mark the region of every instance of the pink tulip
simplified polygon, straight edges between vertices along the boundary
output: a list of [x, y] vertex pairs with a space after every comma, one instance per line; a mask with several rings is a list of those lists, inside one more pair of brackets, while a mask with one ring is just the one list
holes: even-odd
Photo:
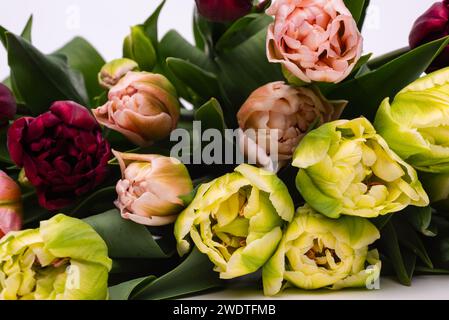
[[[426, 43], [430, 42], [449, 35], [449, 0], [443, 0], [445, 1], [435, 3], [422, 15], [415, 22], [409, 37], [410, 48], [415, 48]], [[427, 71], [429, 73], [445, 67], [449, 66], [449, 46], [447, 46], [439, 56], [434, 61]]]
[[274, 23], [269, 26], [267, 40], [267, 53], [269, 61], [275, 63], [281, 63], [286, 72], [306, 83], [314, 81], [338, 83], [345, 79], [353, 69], [362, 54], [363, 39], [351, 14], [342, 0], [276, 0], [266, 13], [275, 17]]
[[109, 100], [106, 104], [92, 111], [99, 123], [113, 130], [120, 132], [132, 142], [142, 147], [150, 145], [169, 136], [172, 130], [176, 128], [180, 114], [180, 108], [176, 91], [170, 82], [162, 75], [144, 72], [128, 72], [109, 92], [108, 96]]
[[117, 183], [116, 190], [118, 194], [118, 198], [115, 204], [121, 212], [123, 218], [128, 219], [140, 224], [152, 226], [160, 226], [172, 223], [176, 220], [177, 216], [183, 208], [183, 201], [178, 197], [190, 194], [193, 189], [192, 182], [186, 168], [181, 162], [176, 159], [157, 155], [150, 155], [123, 153], [113, 151], [120, 164], [122, 175], [122, 179]]
[[[293, 87], [281, 82], [274, 82], [266, 85], [253, 92], [241, 108], [237, 116], [241, 132], [241, 138], [240, 147], [247, 158], [256, 160], [257, 164], [271, 171], [276, 171], [291, 159], [295, 150], [303, 137], [313, 126], [338, 119], [346, 105], [345, 101], [332, 102], [328, 101], [317, 91], [304, 87]], [[250, 129], [255, 130], [255, 135], [249, 135]], [[274, 163], [275, 155], [279, 164]], [[270, 150], [274, 145], [277, 150]]]
[[17, 231], [21, 229], [22, 225], [22, 207], [21, 192], [20, 188], [17, 183], [6, 174], [2, 171], [0, 171], [0, 237], [2, 237], [6, 234], [11, 231]]

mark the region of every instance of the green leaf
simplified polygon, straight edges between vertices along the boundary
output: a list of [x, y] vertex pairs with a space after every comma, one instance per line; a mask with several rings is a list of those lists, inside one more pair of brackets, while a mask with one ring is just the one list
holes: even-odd
[[437, 236], [436, 235], [435, 231], [431, 229], [432, 215], [432, 209], [430, 206], [424, 207], [417, 207], [411, 206], [406, 209], [406, 215], [409, 222], [416, 230], [426, 236], [431, 237]]
[[357, 23], [364, 17], [366, 6], [365, 0], [344, 0], [345, 3], [347, 7], [351, 13], [354, 19]]
[[148, 36], [145, 32], [144, 27], [139, 25], [131, 28], [131, 34], [127, 37], [125, 39], [123, 46], [123, 57], [131, 59], [138, 63], [141, 70], [146, 71], [152, 71], [155, 66], [157, 62], [157, 54], [154, 45]]
[[96, 191], [92, 193], [86, 198], [81, 201], [75, 208], [70, 211], [70, 215], [79, 218], [90, 216], [96, 213], [101, 212], [114, 208], [113, 202], [117, 198], [116, 187], [114, 186], [109, 186]]
[[381, 235], [381, 242], [384, 249], [394, 269], [398, 279], [400, 283], [407, 286], [411, 286], [411, 281], [415, 266], [416, 262], [416, 255], [409, 252], [405, 249], [401, 251], [398, 238], [394, 226], [390, 221], [382, 230]]
[[233, 23], [221, 37], [218, 41], [216, 45], [216, 50], [220, 51], [223, 50], [230, 49], [241, 43], [245, 41], [261, 30], [266, 28], [273, 20], [271, 17], [264, 14], [260, 14], [254, 13], [245, 16]]
[[22, 38], [23, 38], [31, 43], [32, 41], [32, 31], [33, 19], [33, 15], [31, 15], [28, 20], [21, 34]]
[[166, 0], [163, 0], [150, 17], [144, 22], [143, 26], [146, 34], [149, 38], [151, 40], [152, 44], [156, 46], [158, 42], [158, 21], [160, 13], [166, 2]]
[[137, 224], [128, 220], [122, 218], [118, 210], [113, 210], [84, 219], [84, 221], [92, 226], [99, 234], [103, 238], [107, 245], [109, 250], [109, 256], [112, 258], [168, 258], [170, 255], [164, 251], [145, 226]]
[[192, 89], [195, 93], [203, 99], [203, 103], [211, 97], [215, 97], [220, 95], [219, 83], [215, 74], [209, 72], [204, 70], [197, 66], [187, 61], [177, 58], [168, 58], [166, 62], [169, 68], [177, 78], [183, 82], [187, 86]]
[[361, 15], [358, 21], [358, 26], [359, 30], [362, 30], [364, 25], [365, 20], [370, 3], [371, 0], [365, 0], [364, 2], [364, 6], [362, 10]]
[[46, 111], [54, 101], [63, 100], [69, 100], [77, 102], [83, 105], [87, 105], [88, 99], [83, 80], [78, 73], [72, 70], [59, 58], [52, 56], [46, 56], [34, 47], [27, 41], [11, 33], [6, 33], [8, 48], [8, 61], [15, 84], [24, 102], [34, 115], [40, 114]]
[[132, 280], [110, 288], [110, 300], [125, 300], [129, 299], [136, 300], [157, 300], [170, 299], [218, 287], [222, 285], [217, 273], [212, 270], [213, 266], [206, 255], [202, 254], [195, 248], [189, 256], [178, 267], [159, 278], [152, 276]]
[[411, 49], [407, 46], [387, 53], [385, 54], [370, 60], [368, 63], [369, 68], [372, 70], [377, 69], [390, 62], [409, 52]]
[[212, 98], [205, 104], [196, 111], [195, 116], [195, 120], [201, 121], [202, 127], [203, 130], [212, 129], [217, 129], [224, 133], [226, 126], [224, 119], [223, 111], [221, 107], [219, 102], [214, 98]]
[[407, 221], [403, 221], [396, 217], [392, 221], [398, 236], [399, 242], [413, 252], [425, 263], [428, 268], [433, 268], [433, 264], [422, 241], [418, 236], [416, 232], [413, 228]]
[[7, 128], [4, 128], [0, 129], [0, 162], [3, 162], [9, 164], [14, 164], [10, 157], [9, 152], [7, 146]]
[[67, 57], [68, 64], [71, 68], [80, 72], [83, 76], [86, 87], [90, 100], [92, 106], [95, 97], [99, 96], [104, 91], [100, 86], [98, 82], [98, 74], [105, 63], [105, 61], [95, 48], [86, 40], [80, 37], [76, 37], [54, 53], [55, 54], [61, 54]]
[[434, 59], [445, 48], [449, 42], [449, 37], [434, 41], [419, 47], [395, 59], [379, 68], [347, 82], [335, 86], [328, 96], [332, 99], [341, 99], [348, 100], [349, 103], [344, 112], [342, 118], [350, 119], [363, 115], [372, 121], [380, 104], [387, 97], [393, 98], [397, 93], [407, 85], [420, 77]]

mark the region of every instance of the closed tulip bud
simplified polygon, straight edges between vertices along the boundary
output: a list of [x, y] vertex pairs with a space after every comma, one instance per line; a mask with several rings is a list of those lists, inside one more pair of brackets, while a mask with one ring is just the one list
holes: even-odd
[[298, 209], [295, 217], [288, 227], [276, 252], [263, 268], [263, 279], [264, 293], [269, 296], [279, 293], [285, 285], [310, 290], [328, 287], [332, 289], [338, 289], [352, 287], [367, 287], [375, 282], [379, 278], [381, 266], [377, 250], [369, 251], [368, 246], [380, 238], [379, 232], [373, 224], [366, 219], [346, 216], [339, 219], [329, 219], [318, 213], [306, 205]]
[[172, 130], [176, 129], [180, 114], [180, 105], [178, 101], [178, 97], [175, 89], [168, 79], [161, 75], [144, 72], [128, 72], [118, 83], [118, 84], [110, 89], [108, 96], [109, 100], [105, 105], [93, 110], [94, 115], [99, 123], [113, 130], [120, 132], [132, 142], [143, 147], [150, 145], [169, 136]]
[[432, 173], [449, 173], [449, 68], [445, 68], [417, 80], [405, 88], [396, 96], [392, 102], [387, 97], [382, 103], [377, 113], [374, 124], [377, 130], [397, 154], [408, 163], [420, 171]]
[[114, 151], [114, 154], [119, 162], [122, 173], [122, 178], [117, 184], [118, 199], [115, 203], [120, 210], [123, 218], [128, 219], [140, 224], [151, 226], [160, 226], [169, 224], [174, 222], [180, 212], [184, 208], [183, 202], [179, 197], [187, 195], [192, 192], [193, 188], [192, 182], [187, 169], [179, 160], [158, 155], [147, 155], [139, 154], [121, 153]]
[[297, 187], [308, 204], [315, 210], [331, 218], [338, 218], [342, 215], [347, 215], [371, 218], [390, 213], [398, 212], [410, 205], [423, 207], [429, 205], [429, 199], [420, 182], [416, 171], [393, 151], [389, 147], [387, 143], [375, 130], [371, 123], [365, 117], [352, 120], [339, 120], [325, 124], [307, 134], [303, 139], [293, 157], [293, 166], [300, 168], [296, 181]]
[[293, 202], [286, 186], [275, 174], [243, 163], [235, 171], [200, 187], [192, 203], [181, 214], [175, 224], [175, 236], [178, 243], [178, 251], [180, 255], [186, 254], [190, 248], [190, 242], [185, 238], [189, 235], [198, 249], [209, 257], [215, 265], [215, 271], [219, 272], [222, 279], [231, 279], [255, 272], [265, 264], [275, 251], [282, 237], [282, 229], [285, 221], [291, 221], [294, 215]]
[[139, 71], [139, 66], [135, 61], [125, 58], [117, 59], [110, 62], [104, 65], [98, 75], [99, 84], [106, 89], [109, 89], [116, 85], [119, 81], [122, 78], [130, 71]]
[[236, 20], [242, 17], [250, 12], [253, 6], [252, 0], [196, 0], [196, 4], [200, 15], [211, 21], [216, 22], [227, 22]]
[[[430, 42], [449, 35], [449, 0], [445, 0], [433, 4], [427, 11], [416, 20], [411, 31], [409, 38], [410, 47], [415, 48], [426, 43]], [[449, 66], [449, 45], [442, 52], [433, 62], [426, 72], [430, 72]]]
[[2, 171], [0, 171], [0, 237], [2, 237], [6, 234], [11, 231], [16, 231], [21, 229], [22, 223], [22, 207], [21, 192], [20, 188], [15, 181]]
[[125, 38], [123, 46], [123, 56], [126, 58], [131, 59], [138, 63], [141, 70], [148, 71], [152, 71], [157, 62], [157, 57], [155, 49], [150, 39], [146, 34], [142, 26], [135, 26], [131, 28], [131, 34]]
[[15, 100], [13, 95], [9, 89], [4, 85], [0, 83], [0, 128], [3, 127], [8, 124], [8, 121], [13, 119], [16, 113], [17, 109], [16, 101]]
[[47, 221], [40, 221], [40, 228], [15, 232], [11, 232], [0, 240], [0, 300], [103, 300], [108, 298], [108, 273], [111, 269], [112, 262], [108, 255], [108, 249], [104, 241], [91, 226], [80, 220], [60, 214]]

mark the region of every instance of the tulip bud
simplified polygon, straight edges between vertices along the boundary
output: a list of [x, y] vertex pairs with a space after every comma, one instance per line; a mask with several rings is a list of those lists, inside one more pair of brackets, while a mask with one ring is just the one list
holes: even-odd
[[47, 221], [41, 221], [39, 228], [15, 232], [11, 232], [0, 240], [0, 300], [102, 300], [108, 298], [108, 273], [111, 269], [112, 262], [108, 255], [108, 249], [104, 241], [91, 226], [80, 220], [60, 214]]
[[374, 124], [378, 132], [398, 155], [417, 170], [432, 173], [449, 173], [449, 68], [445, 68], [417, 80], [399, 92], [391, 104], [389, 98], [385, 99], [378, 110]]
[[17, 108], [16, 102], [14, 97], [10, 90], [4, 85], [0, 83], [0, 128], [6, 125], [7, 125], [8, 121], [13, 119], [15, 114], [16, 114]]
[[177, 94], [175, 89], [168, 79], [161, 75], [144, 72], [128, 72], [109, 92], [109, 101], [103, 106], [93, 110], [94, 115], [99, 123], [113, 130], [120, 132], [132, 142], [142, 147], [150, 145], [169, 136], [172, 130], [176, 128], [180, 114], [180, 107]]
[[275, 251], [282, 237], [282, 228], [285, 221], [290, 222], [294, 215], [293, 202], [286, 186], [274, 173], [245, 164], [236, 167], [235, 172], [228, 174], [200, 187], [194, 199], [187, 209], [183, 211], [176, 222], [174, 231], [178, 246], [178, 254], [183, 255], [190, 250], [190, 243], [185, 238], [189, 235], [199, 250], [208, 256], [215, 265], [222, 279], [231, 279], [255, 272], [265, 264]]
[[104, 65], [98, 75], [99, 84], [106, 89], [109, 89], [116, 85], [119, 81], [122, 78], [130, 71], [139, 71], [139, 66], [135, 61], [125, 58], [117, 59], [110, 62]]
[[368, 251], [368, 246], [380, 238], [379, 232], [373, 224], [366, 219], [346, 216], [339, 219], [330, 219], [322, 216], [307, 205], [298, 209], [295, 217], [288, 227], [276, 252], [263, 268], [263, 276], [264, 294], [271, 296], [281, 291], [285, 284], [308, 290], [317, 289], [327, 287], [334, 289], [353, 287], [365, 287], [378, 279], [380, 274], [381, 264], [377, 250]]
[[242, 17], [250, 12], [253, 6], [252, 0], [196, 0], [196, 4], [200, 15], [211, 21], [216, 22], [227, 22], [236, 20]]
[[[409, 37], [409, 42], [412, 49], [429, 42], [449, 35], [449, 0], [443, 0], [445, 1], [435, 3], [422, 15], [415, 22]], [[449, 66], [449, 45], [442, 52], [433, 62], [427, 71], [429, 73], [436, 70]]]
[[0, 171], [0, 237], [2, 237], [6, 234], [11, 231], [16, 231], [21, 229], [22, 223], [22, 207], [21, 192], [20, 188], [15, 181], [2, 171]]
[[296, 181], [297, 186], [305, 201], [315, 210], [331, 218], [338, 218], [342, 215], [347, 215], [371, 218], [390, 213], [398, 212], [410, 205], [424, 207], [429, 204], [429, 199], [420, 182], [416, 171], [389, 148], [387, 143], [375, 130], [371, 123], [365, 117], [352, 120], [339, 120], [325, 124], [307, 134], [303, 139], [295, 152], [292, 165], [300, 168]]
[[123, 47], [123, 57], [133, 60], [138, 63], [141, 70], [148, 71], [152, 71], [157, 62], [157, 57], [155, 49], [149, 37], [145, 33], [143, 27], [139, 26], [135, 26], [131, 28], [131, 34], [127, 37], [125, 39]]
[[139, 154], [121, 153], [114, 151], [114, 154], [119, 162], [122, 173], [122, 178], [117, 184], [118, 200], [114, 203], [121, 212], [123, 218], [128, 219], [140, 224], [152, 226], [160, 226], [172, 223], [176, 220], [178, 214], [183, 208], [183, 201], [179, 198], [192, 192], [193, 188], [192, 182], [187, 169], [179, 160], [158, 155], [145, 155]]

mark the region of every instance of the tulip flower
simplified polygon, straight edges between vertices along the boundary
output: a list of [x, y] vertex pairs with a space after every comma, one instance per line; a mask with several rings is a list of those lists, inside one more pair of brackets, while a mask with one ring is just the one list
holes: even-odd
[[[445, 0], [443, 1], [434, 3], [425, 13], [418, 18], [414, 24], [409, 37], [409, 42], [412, 49], [424, 44], [449, 35], [449, 0]], [[427, 72], [429, 73], [442, 68], [449, 66], [449, 45], [442, 52], [432, 63]]]
[[16, 113], [17, 109], [17, 107], [16, 102], [12, 93], [6, 86], [0, 83], [0, 128], [3, 127], [8, 124], [8, 121], [13, 119]]
[[125, 58], [117, 59], [110, 62], [104, 65], [100, 71], [98, 75], [99, 84], [106, 89], [110, 89], [117, 84], [119, 80], [125, 76], [128, 72], [133, 71], [139, 71], [139, 66], [135, 61]]
[[0, 238], [6, 234], [11, 231], [17, 231], [21, 229], [22, 223], [22, 207], [21, 192], [20, 188], [16, 182], [6, 174], [2, 171], [0, 171]]
[[70, 101], [60, 101], [54, 103], [47, 112], [35, 118], [29, 117], [20, 118], [11, 125], [8, 131], [7, 143], [11, 158], [18, 166], [25, 169], [26, 176], [31, 184], [36, 188], [40, 205], [49, 210], [57, 210], [67, 206], [74, 202], [76, 198], [91, 191], [105, 180], [108, 174], [108, 162], [111, 156], [109, 143], [102, 136], [101, 128], [87, 108]]
[[264, 293], [269, 296], [275, 295], [281, 291], [283, 286], [292, 286], [308, 290], [330, 287], [332, 289], [340, 289], [350, 287], [365, 287], [371, 285], [379, 278], [381, 266], [377, 250], [369, 251], [368, 246], [380, 238], [379, 232], [373, 224], [366, 219], [346, 216], [337, 220], [324, 217], [306, 205], [298, 209], [295, 217], [288, 227], [276, 252], [263, 268], [263, 279]]
[[196, 0], [196, 4], [200, 15], [211, 21], [216, 22], [227, 22], [236, 20], [244, 16], [250, 12], [253, 6], [252, 0]]
[[378, 112], [374, 123], [377, 130], [385, 139], [393, 150], [404, 160], [420, 171], [435, 173], [449, 173], [449, 68], [445, 68], [419, 79], [402, 90], [395, 98], [391, 104], [388, 98], [383, 101]]
[[107, 246], [100, 236], [87, 224], [80, 220], [60, 214], [47, 221], [41, 221], [40, 228], [8, 233], [0, 242], [0, 300], [102, 300], [108, 298], [108, 273], [111, 269], [112, 262], [108, 257]]
[[305, 200], [315, 210], [331, 218], [337, 218], [343, 215], [357, 216], [371, 218], [399, 211], [410, 205], [419, 206], [427, 206], [429, 202], [428, 197], [422, 186], [414, 169], [391, 150], [383, 138], [377, 134], [374, 128], [366, 118], [359, 118], [350, 121], [346, 120], [340, 120], [325, 124], [319, 128], [312, 131], [302, 140], [293, 158], [293, 166], [300, 168], [296, 181], [299, 190]]
[[215, 271], [219, 272], [222, 279], [230, 279], [255, 272], [270, 258], [276, 249], [282, 237], [282, 228], [285, 221], [290, 221], [294, 214], [293, 202], [284, 183], [273, 173], [244, 164], [236, 168], [235, 172], [228, 174], [200, 187], [194, 199], [187, 209], [182, 212], [175, 224], [175, 235], [178, 245], [178, 251], [180, 255], [186, 254], [190, 248], [190, 243], [185, 238], [189, 235], [198, 249], [203, 253], [215, 264]]
[[[314, 126], [318, 126], [324, 123], [338, 119], [346, 104], [345, 100], [332, 102], [325, 99], [318, 90], [302, 87], [293, 87], [281, 82], [274, 82], [266, 85], [253, 92], [237, 114], [237, 118], [241, 129], [241, 138], [240, 147], [244, 155], [249, 159], [254, 158], [259, 165], [270, 171], [276, 171], [291, 159], [294, 151], [305, 134]], [[270, 150], [272, 146], [277, 147], [277, 152]]]
[[287, 79], [294, 78], [306, 83], [314, 82], [325, 82], [338, 83], [345, 79], [351, 72], [360, 58], [362, 53], [363, 39], [351, 14], [342, 0], [325, 1], [321, 0], [276, 0], [267, 11], [268, 15], [274, 16], [275, 21], [269, 26], [267, 40], [267, 53], [269, 62], [282, 64]]
[[109, 92], [109, 101], [104, 105], [92, 111], [99, 123], [113, 130], [120, 132], [131, 141], [137, 145], [142, 146], [148, 146], [169, 136], [172, 130], [176, 128], [180, 114], [180, 107], [177, 94], [175, 89], [168, 79], [161, 75], [144, 72], [128, 72]]
[[122, 174], [122, 178], [117, 184], [118, 199], [115, 203], [120, 210], [123, 218], [128, 219], [140, 224], [152, 226], [160, 226], [169, 224], [174, 222], [180, 212], [184, 207], [183, 202], [179, 197], [190, 194], [193, 189], [192, 182], [187, 169], [179, 160], [158, 155], [148, 155], [113, 152], [120, 164]]

